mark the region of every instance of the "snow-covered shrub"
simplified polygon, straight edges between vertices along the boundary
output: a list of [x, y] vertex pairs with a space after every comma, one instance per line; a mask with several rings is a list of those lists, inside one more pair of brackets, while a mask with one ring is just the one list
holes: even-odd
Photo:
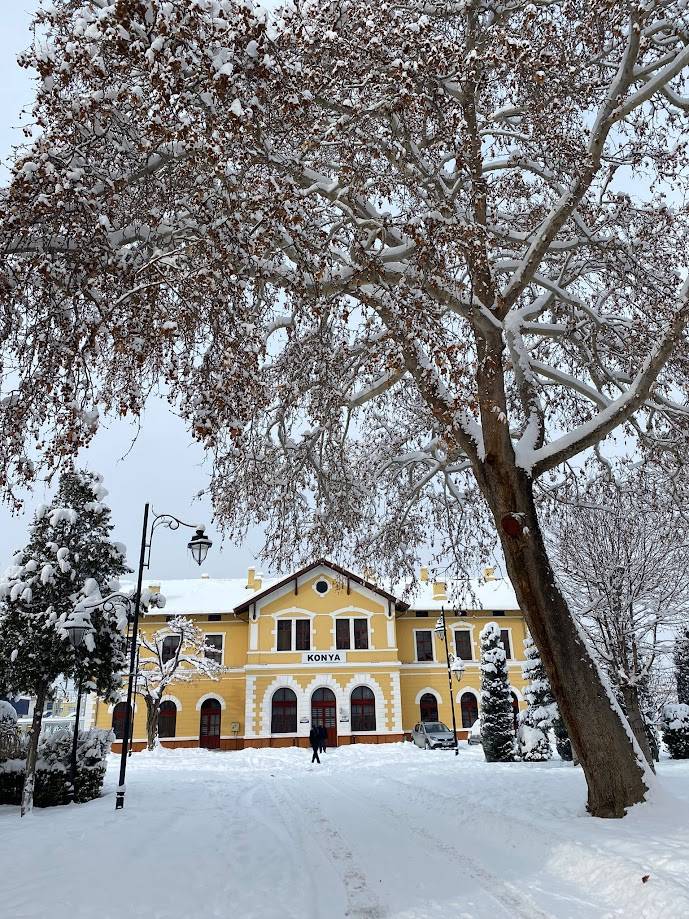
[[661, 725], [663, 739], [671, 757], [675, 759], [689, 759], [689, 705], [681, 703], [666, 704], [663, 710]]
[[0, 699], [0, 762], [4, 760], [13, 758], [18, 755], [18, 749], [19, 737], [17, 725], [17, 715], [13, 706], [8, 702]]
[[568, 734], [567, 729], [561, 716], [558, 714], [553, 723], [553, 729], [556, 747], [558, 754], [563, 761], [571, 762], [573, 759], [573, 753], [571, 741]]
[[[71, 730], [63, 730], [48, 736], [42, 736], [39, 742], [34, 793], [34, 804], [39, 807], [55, 806], [69, 803], [72, 799], [70, 776], [72, 743], [73, 735]], [[75, 800], [81, 803], [97, 798], [100, 794], [106, 769], [106, 761], [114, 735], [111, 730], [94, 729], [79, 732], [77, 748], [77, 786]], [[28, 736], [22, 735], [20, 743], [20, 757], [0, 762], [0, 804], [20, 804], [25, 768], [25, 759]]]
[[499, 626], [494, 622], [489, 622], [480, 633], [481, 661], [480, 665], [481, 677], [481, 739], [484, 753], [487, 761], [512, 761], [514, 757], [513, 716], [508, 677], [505, 650], [502, 643]]

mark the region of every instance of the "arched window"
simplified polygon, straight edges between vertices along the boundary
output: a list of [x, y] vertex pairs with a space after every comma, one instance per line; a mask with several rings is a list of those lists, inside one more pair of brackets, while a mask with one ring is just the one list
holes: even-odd
[[512, 691], [510, 694], [511, 698], [513, 715], [513, 729], [516, 734], [518, 727], [519, 711], [519, 702], [516, 694]]
[[288, 688], [280, 688], [273, 693], [272, 702], [271, 733], [275, 734], [286, 733], [296, 733], [297, 729], [297, 700], [295, 692]]
[[216, 749], [220, 747], [221, 704], [217, 699], [211, 698], [206, 700], [202, 703], [201, 710], [199, 746], [208, 749]]
[[161, 654], [162, 662], [165, 663], [174, 658], [180, 643], [180, 637], [176, 635], [168, 635], [163, 640]]
[[420, 703], [420, 717], [422, 722], [438, 721], [438, 707], [436, 697], [430, 693], [426, 693], [421, 696]]
[[376, 725], [375, 697], [371, 689], [365, 686], [359, 686], [352, 691], [351, 698], [351, 732], [370, 731], [376, 731]]
[[125, 726], [127, 706], [126, 702], [119, 702], [113, 707], [112, 726], [116, 740], [122, 740], [125, 735]]
[[473, 693], [465, 692], [460, 699], [461, 715], [462, 727], [467, 729], [471, 728], [479, 716], [477, 699]]
[[175, 703], [169, 700], [162, 702], [159, 712], [158, 725], [158, 734], [159, 738], [174, 738], [176, 733], [176, 721], [177, 709]]

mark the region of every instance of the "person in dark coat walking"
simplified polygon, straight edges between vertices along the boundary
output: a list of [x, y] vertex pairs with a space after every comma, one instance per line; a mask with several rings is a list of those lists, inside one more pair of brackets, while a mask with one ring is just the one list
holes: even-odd
[[327, 730], [324, 725], [319, 725], [318, 729], [320, 744], [320, 752], [325, 754], [327, 743]]
[[313, 751], [312, 764], [315, 762], [320, 764], [320, 759], [318, 753], [319, 753], [320, 741], [319, 731], [317, 727], [312, 727], [309, 736], [310, 744]]

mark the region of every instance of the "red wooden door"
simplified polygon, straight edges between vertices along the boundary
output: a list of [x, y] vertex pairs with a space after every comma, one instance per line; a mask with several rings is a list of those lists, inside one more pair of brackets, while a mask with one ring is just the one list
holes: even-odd
[[215, 699], [206, 699], [201, 706], [200, 733], [199, 746], [208, 749], [218, 749], [220, 745], [221, 709], [220, 702]]
[[311, 723], [313, 727], [325, 726], [327, 733], [327, 745], [333, 747], [337, 746], [338, 739], [337, 734], [336, 707], [336, 702], [334, 694], [330, 689], [322, 688], [317, 690], [313, 693], [312, 700]]

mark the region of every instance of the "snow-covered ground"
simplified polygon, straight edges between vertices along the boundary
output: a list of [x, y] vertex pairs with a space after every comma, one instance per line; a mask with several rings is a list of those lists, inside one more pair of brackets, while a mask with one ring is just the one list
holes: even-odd
[[536, 919], [544, 917], [689, 917], [689, 762], [662, 762], [654, 803], [636, 808], [622, 821], [596, 821], [584, 813], [585, 788], [581, 771], [558, 761], [545, 764], [485, 764], [481, 749], [462, 747], [459, 759], [446, 752], [424, 752], [409, 744], [348, 746], [326, 753], [322, 767], [310, 766], [310, 751], [293, 749], [225, 753], [191, 750], [139, 754], [130, 759], [126, 808], [114, 812], [116, 761], [112, 756], [104, 797], [97, 802], [39, 811], [21, 821], [16, 808], [0, 807], [0, 915], [9, 919], [106, 919], [123, 916], [153, 919], [284, 919], [337, 919], [343, 917], [418, 919], [469, 917]]

